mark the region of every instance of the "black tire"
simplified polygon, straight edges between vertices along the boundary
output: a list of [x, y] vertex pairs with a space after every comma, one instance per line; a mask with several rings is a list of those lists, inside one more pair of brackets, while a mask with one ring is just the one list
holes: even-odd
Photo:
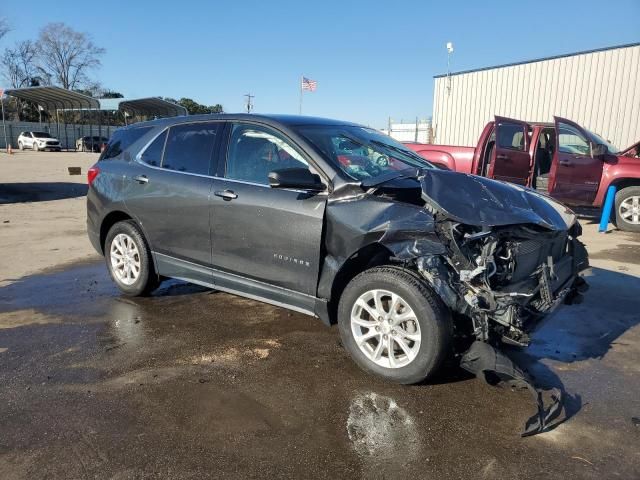
[[[399, 268], [386, 266], [373, 268], [358, 275], [347, 285], [340, 299], [338, 310], [338, 323], [343, 345], [360, 368], [394, 382], [402, 384], [412, 384], [424, 381], [435, 373], [450, 350], [452, 335], [452, 324], [450, 312], [436, 294], [417, 275]], [[398, 368], [385, 367], [375, 363], [364, 354], [356, 343], [351, 327], [351, 313], [355, 303], [360, 296], [373, 289], [387, 290], [400, 296], [414, 312], [419, 324], [421, 341], [418, 352], [413, 360], [406, 365]]]
[[24, 146], [23, 146], [22, 142], [18, 142], [18, 146], [20, 151], [23, 151], [24, 150]]
[[[142, 296], [147, 295], [158, 287], [160, 282], [154, 268], [150, 251], [148, 244], [136, 222], [132, 220], [125, 220], [117, 223], [113, 225], [106, 236], [104, 248], [105, 259], [110, 276], [121, 292], [128, 296]], [[114, 272], [114, 268], [111, 261], [111, 248], [114, 238], [120, 234], [124, 234], [131, 238], [135, 244], [137, 248], [140, 266], [140, 271], [138, 277], [132, 284], [128, 285], [122, 282]]]
[[39, 152], [39, 147], [37, 143], [34, 141], [32, 145], [32, 150], [37, 152], [38, 150]]
[[640, 232], [640, 223], [633, 223], [622, 217], [620, 213], [620, 208], [623, 202], [630, 199], [632, 197], [640, 197], [640, 186], [631, 186], [622, 189], [617, 192], [615, 198], [615, 224], [618, 229], [631, 232]]

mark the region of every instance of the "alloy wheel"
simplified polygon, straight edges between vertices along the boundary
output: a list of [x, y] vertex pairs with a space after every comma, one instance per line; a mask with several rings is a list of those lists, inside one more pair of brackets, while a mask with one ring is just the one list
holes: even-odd
[[640, 225], [640, 196], [630, 196], [626, 198], [620, 203], [619, 208], [619, 214], [622, 219], [626, 222], [635, 225]]
[[120, 233], [114, 237], [111, 243], [110, 254], [110, 259], [113, 272], [119, 282], [125, 285], [131, 285], [135, 283], [140, 275], [141, 267], [140, 253], [136, 244], [130, 236], [124, 233]]
[[351, 322], [351, 331], [355, 341], [362, 353], [371, 361], [380, 366], [387, 368], [399, 368], [407, 366], [416, 358], [421, 344], [421, 337], [420, 326], [414, 311], [402, 297], [388, 290], [374, 289], [362, 294], [353, 305], [350, 318]]

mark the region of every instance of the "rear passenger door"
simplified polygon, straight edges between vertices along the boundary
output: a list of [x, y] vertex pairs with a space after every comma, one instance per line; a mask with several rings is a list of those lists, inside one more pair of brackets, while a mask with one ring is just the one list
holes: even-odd
[[502, 117], [495, 117], [496, 133], [495, 147], [488, 174], [489, 177], [497, 180], [501, 180], [522, 185], [528, 185], [529, 181], [531, 162], [529, 151], [530, 135], [529, 137], [530, 126], [525, 122]]
[[162, 131], [154, 138], [138, 154], [125, 181], [125, 202], [128, 209], [140, 222], [158, 264], [161, 274], [180, 278], [184, 276], [185, 268], [189, 270], [189, 276], [211, 282], [207, 268], [211, 262], [210, 235], [210, 208], [213, 161], [218, 140], [221, 122], [199, 122], [174, 125]]
[[308, 192], [299, 190], [270, 188], [267, 174], [276, 169], [299, 167], [308, 168], [316, 173], [304, 152], [280, 132], [268, 126], [239, 122], [229, 124], [226, 164], [219, 171], [214, 183], [212, 202], [212, 263], [217, 272], [216, 285], [233, 289], [235, 281], [242, 283], [244, 292], [250, 292], [253, 285], [257, 295], [266, 296], [262, 286], [252, 281], [280, 288], [270, 290], [272, 300], [294, 304], [284, 289], [312, 296], [316, 294], [324, 213], [327, 196], [325, 192]]

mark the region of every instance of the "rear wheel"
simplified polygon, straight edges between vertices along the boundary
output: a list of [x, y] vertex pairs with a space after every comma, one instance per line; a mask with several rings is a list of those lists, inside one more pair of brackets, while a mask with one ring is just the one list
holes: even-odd
[[640, 232], [640, 186], [633, 186], [624, 188], [617, 192], [615, 199], [616, 225], [620, 230], [635, 232]]
[[449, 310], [421, 279], [406, 271], [392, 267], [376, 267], [360, 274], [347, 285], [340, 300], [338, 311], [339, 328], [343, 344], [357, 364], [364, 370], [398, 383], [407, 384], [417, 383], [429, 377], [437, 370], [449, 349], [452, 328]]
[[120, 290], [125, 294], [131, 296], [139, 296], [147, 294], [154, 290], [160, 283], [154, 270], [148, 245], [137, 224], [131, 220], [119, 222], [112, 226], [107, 235], [104, 248], [105, 258], [110, 275]]

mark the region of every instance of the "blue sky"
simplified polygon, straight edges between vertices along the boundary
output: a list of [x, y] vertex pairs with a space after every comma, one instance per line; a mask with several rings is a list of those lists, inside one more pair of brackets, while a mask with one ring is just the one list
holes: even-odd
[[102, 6], [90, 2], [29, 0], [27, 9], [22, 1], [2, 2], [0, 16], [7, 17], [14, 30], [0, 42], [1, 49], [20, 39], [35, 38], [39, 29], [48, 22], [61, 21], [78, 30], [89, 32], [96, 44], [107, 48], [102, 67], [93, 74], [102, 85], [130, 97], [158, 96], [189, 97], [206, 104], [221, 103], [229, 113], [242, 110], [245, 92], [255, 94], [255, 112], [297, 113], [301, 73], [319, 82], [317, 92], [305, 94], [303, 113], [351, 120], [377, 127], [385, 127], [388, 117], [407, 120], [432, 115], [433, 75], [446, 72], [446, 41], [453, 41], [455, 48], [451, 69], [455, 71], [640, 41], [640, 0], [515, 2], [511, 1], [376, 1], [322, 0], [318, 2], [230, 0], [226, 1], [109, 1]]

